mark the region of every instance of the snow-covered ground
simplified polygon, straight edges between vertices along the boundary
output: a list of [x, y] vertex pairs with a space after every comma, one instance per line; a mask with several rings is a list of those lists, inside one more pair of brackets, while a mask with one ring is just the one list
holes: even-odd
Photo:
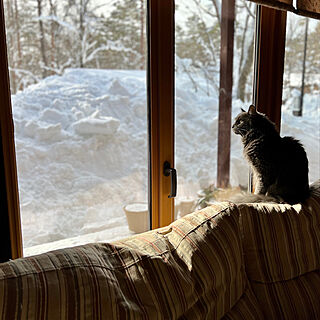
[[[130, 235], [122, 206], [131, 202], [147, 202], [147, 140], [147, 112], [145, 71], [127, 71], [80, 69], [68, 69], [63, 76], [52, 76], [12, 96], [14, 119], [24, 246], [26, 255], [50, 249], [88, 242], [114, 240]], [[196, 197], [196, 191], [216, 181], [217, 136], [218, 124], [218, 95], [207, 96], [201, 92], [195, 93], [187, 76], [182, 74], [176, 76], [176, 166], [178, 173], [178, 200], [185, 197]], [[304, 143], [310, 162], [310, 182], [319, 179], [320, 148], [319, 95], [305, 95], [304, 117], [298, 118], [292, 115], [292, 102], [289, 98], [283, 109], [282, 134], [295, 136]], [[248, 175], [247, 165], [242, 156], [242, 146], [238, 136], [232, 135], [231, 160], [231, 185], [247, 185]], [[233, 100], [233, 117], [237, 114], [244, 105], [239, 101]], [[44, 247], [39, 244], [55, 242]]]

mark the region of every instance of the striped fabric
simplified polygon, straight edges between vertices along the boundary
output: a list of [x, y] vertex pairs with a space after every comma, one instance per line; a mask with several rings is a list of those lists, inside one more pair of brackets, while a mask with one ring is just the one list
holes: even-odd
[[313, 187], [312, 196], [305, 204], [295, 206], [267, 204], [252, 204], [236, 206], [229, 203], [220, 203], [186, 216], [167, 227], [138, 235], [115, 243], [91, 244], [57, 251], [0, 264], [0, 319], [176, 319], [228, 319], [232, 320], [271, 319], [320, 319], [320, 182]]
[[266, 319], [297, 320], [311, 320], [320, 319], [320, 271], [318, 270], [307, 274], [292, 280], [285, 281], [266, 284], [263, 283], [253, 282], [252, 285], [254, 292], [260, 302], [260, 305]]
[[252, 290], [250, 285], [248, 285], [245, 291], [240, 299], [237, 303], [222, 319], [225, 320], [241, 320], [239, 319], [248, 320], [261, 320], [265, 319], [261, 308]]
[[243, 253], [241, 246], [237, 208], [226, 203], [222, 203], [189, 215], [173, 223], [170, 227], [145, 233], [113, 244], [94, 244], [59, 250], [36, 256], [8, 262], [0, 265], [0, 309], [1, 319], [176, 319], [220, 319], [233, 307], [243, 295], [242, 301], [228, 319], [241, 319], [241, 309], [246, 316], [252, 307], [251, 313], [258, 311], [258, 306], [252, 308], [254, 300], [250, 294], [244, 294], [247, 281], [244, 271]]
[[302, 205], [251, 204], [244, 206], [239, 206], [241, 228], [243, 236], [243, 247], [247, 274], [254, 293], [266, 319], [320, 319], [320, 185], [319, 180], [312, 188], [312, 196]]
[[245, 256], [246, 271], [250, 281], [270, 282], [277, 281], [289, 280], [314, 270], [320, 269], [320, 189], [319, 183], [313, 187], [312, 196], [302, 205], [300, 204], [291, 206], [286, 204], [264, 204], [260, 203], [244, 205], [239, 205], [241, 224], [243, 236], [243, 248]]

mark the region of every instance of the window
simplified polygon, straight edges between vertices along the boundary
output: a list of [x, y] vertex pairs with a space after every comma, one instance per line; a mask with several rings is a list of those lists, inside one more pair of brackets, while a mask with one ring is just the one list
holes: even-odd
[[[122, 207], [127, 203], [148, 202], [152, 212], [152, 228], [164, 226], [174, 219], [173, 199], [168, 197], [170, 190], [170, 177], [163, 176], [163, 162], [168, 161], [173, 168], [175, 151], [178, 173], [177, 216], [182, 215], [182, 202], [187, 199], [195, 207], [212, 184], [215, 196], [230, 197], [225, 188], [218, 189], [217, 147], [218, 125], [217, 117], [220, 64], [219, 48], [220, 44], [219, 19], [214, 1], [196, 0], [184, 3], [177, 0], [175, 39], [173, 22], [174, 10], [172, 0], [126, 1], [106, 1], [94, 9], [90, 0], [80, 2], [88, 9], [77, 10], [74, 1], [69, 9], [67, 3], [50, 0], [45, 4], [39, 1], [23, 8], [27, 2], [6, 2], [8, 48], [17, 48], [9, 58], [13, 95], [13, 104], [31, 106], [33, 111], [32, 119], [24, 119], [24, 108], [13, 112], [17, 132], [22, 129], [28, 135], [28, 141], [17, 141], [18, 169], [29, 170], [30, 185], [39, 188], [39, 193], [58, 205], [45, 223], [53, 222], [55, 237], [61, 237], [61, 229], [68, 228], [75, 236], [84, 231], [88, 241], [110, 240], [130, 234]], [[255, 13], [254, 5], [237, 0], [235, 10], [235, 29], [233, 45], [233, 66], [232, 119], [242, 107], [254, 101], [262, 112], [278, 123], [281, 103], [284, 42], [286, 12], [258, 6], [256, 49], [253, 53], [253, 24]], [[16, 210], [14, 165], [9, 166], [13, 151], [10, 135], [10, 116], [9, 99], [4, 94], [6, 115], [1, 114], [2, 133], [9, 132], [2, 137], [4, 153], [6, 188], [10, 185], [7, 198], [12, 249], [18, 246], [18, 231], [12, 230], [12, 217]], [[227, 185], [240, 190], [247, 182], [247, 171], [245, 161], [239, 158], [243, 146], [231, 135], [231, 170]], [[53, 173], [61, 169], [60, 175], [66, 177], [66, 188], [56, 179], [45, 181], [40, 187], [31, 179], [45, 170], [32, 164], [39, 160], [46, 164], [49, 170], [46, 174]], [[149, 63], [148, 68], [149, 108], [147, 108], [145, 70], [136, 71], [146, 63], [142, 53], [147, 51], [146, 40], [141, 41], [144, 29], [146, 6], [149, 13]], [[62, 199], [71, 211], [79, 209], [77, 219], [84, 218], [84, 223], [76, 225], [67, 220], [65, 226], [58, 218], [59, 203]], [[29, 48], [25, 68], [17, 68], [22, 58], [18, 50], [23, 50], [23, 35], [28, 28], [34, 36], [31, 40], [38, 44]], [[32, 207], [25, 199], [33, 199], [29, 189], [25, 187], [21, 196], [22, 211]], [[69, 202], [67, 188], [72, 190], [76, 186], [83, 186], [83, 192]], [[31, 21], [22, 19], [26, 29], [16, 23], [15, 15], [27, 16], [31, 9], [34, 17]], [[43, 93], [36, 102], [29, 98], [22, 101], [17, 98], [28, 93]], [[80, 69], [71, 68], [67, 59], [56, 60], [57, 55], [68, 57], [78, 56], [73, 60]], [[173, 47], [176, 42], [176, 92], [174, 93]], [[54, 165], [63, 146], [66, 152], [66, 161]], [[77, 238], [60, 241], [61, 247], [80, 243]], [[25, 148], [31, 146], [37, 155], [31, 163]], [[118, 144], [104, 138], [110, 133], [115, 133], [119, 139]], [[26, 69], [34, 64], [38, 65], [37, 78]], [[115, 189], [106, 194], [106, 184], [109, 177]], [[75, 141], [76, 155], [67, 145], [67, 141]], [[122, 105], [126, 105], [127, 117], [119, 117]], [[62, 9], [67, 11], [66, 22], [58, 17]], [[174, 99], [176, 104], [175, 147], [174, 143]], [[55, 185], [59, 187], [61, 196], [52, 196]], [[64, 97], [69, 107], [66, 113], [61, 104]], [[69, 81], [65, 85], [59, 84], [58, 80], [64, 77]], [[136, 149], [130, 155], [122, 146]], [[112, 217], [118, 230], [112, 234]], [[47, 145], [57, 144], [47, 155]], [[65, 94], [57, 98], [53, 94], [59, 90]], [[126, 20], [124, 8], [128, 9], [130, 16]], [[82, 200], [87, 207], [82, 209], [78, 200]], [[1, 79], [6, 90], [5, 72]], [[107, 141], [111, 147], [107, 152], [104, 148]], [[46, 78], [36, 84], [31, 84], [44, 76]], [[35, 147], [32, 140], [39, 140], [40, 144]], [[72, 170], [72, 165], [79, 163], [77, 170]], [[82, 172], [81, 177], [75, 178], [78, 170]], [[115, 215], [104, 215], [110, 209]], [[251, 98], [252, 81], [254, 85], [254, 94]], [[256, 59], [254, 70], [252, 64], [254, 54]], [[68, 21], [69, 14], [77, 18]], [[5, 66], [5, 58], [1, 56], [1, 63]], [[114, 70], [122, 65], [126, 70]], [[103, 113], [106, 105], [110, 114]], [[71, 119], [70, 127], [63, 124]], [[125, 170], [124, 174], [118, 172], [119, 167]], [[120, 152], [126, 157], [116, 158]], [[28, 160], [19, 163], [19, 157]], [[132, 190], [129, 181], [135, 181]], [[121, 33], [122, 27], [130, 32]], [[43, 123], [46, 118], [52, 123]], [[70, 132], [77, 134], [77, 140]], [[134, 132], [136, 126], [140, 134]], [[40, 209], [47, 210], [44, 204]], [[150, 121], [147, 127], [147, 115]], [[226, 121], [224, 127], [229, 128]]]
[[[220, 74], [220, 64], [221, 30], [222, 26], [221, 13], [218, 2], [204, 0], [187, 2], [177, 0], [176, 5], [176, 34], [175, 38], [176, 50], [176, 92], [175, 97], [176, 113], [176, 164], [179, 180], [176, 204], [176, 213], [181, 216], [192, 211], [197, 207], [203, 207], [215, 201], [226, 200], [242, 190], [247, 190], [248, 178], [248, 166], [242, 155], [242, 145], [240, 137], [230, 132], [231, 126], [227, 119], [223, 119], [219, 129], [219, 109], [223, 112], [227, 112], [225, 102], [219, 99], [220, 82], [225, 75]], [[232, 15], [235, 10], [233, 47], [227, 48], [234, 51], [227, 64], [232, 64], [233, 59], [233, 76], [229, 79], [233, 82], [231, 107], [231, 114], [226, 116], [232, 122], [236, 115], [244, 108], [248, 108], [252, 101], [253, 63], [255, 19], [256, 4], [238, 0], [228, 14]], [[229, 153], [230, 159], [219, 160], [225, 162], [230, 161], [230, 169], [218, 168], [218, 152]], [[219, 137], [219, 131], [225, 128], [226, 136]], [[229, 148], [228, 144], [228, 139], [232, 140]], [[218, 174], [224, 183], [219, 182]], [[224, 147], [219, 150], [219, 143]], [[231, 67], [227, 72], [232, 72]]]
[[312, 183], [319, 179], [320, 175], [320, 124], [319, 120], [320, 112], [320, 102], [319, 98], [320, 92], [320, 46], [318, 41], [320, 29], [320, 22], [309, 18], [303, 17], [288, 13], [286, 40], [285, 61], [283, 91], [283, 102], [281, 119], [281, 135], [293, 136], [301, 141], [306, 150], [309, 162], [309, 182]]
[[110, 241], [149, 229], [148, 201], [148, 160], [147, 156], [148, 142], [146, 76], [146, 1], [140, 1], [92, 1], [17, 1], [5, 1], [6, 26], [16, 150], [24, 253], [28, 255], [75, 244], [98, 241]]

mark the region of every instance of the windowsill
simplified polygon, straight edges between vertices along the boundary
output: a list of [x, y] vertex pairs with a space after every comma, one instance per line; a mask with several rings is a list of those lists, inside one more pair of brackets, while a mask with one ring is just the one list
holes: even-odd
[[131, 236], [135, 234], [129, 230], [127, 225], [109, 229], [107, 229], [102, 231], [90, 233], [83, 235], [78, 236], [51, 242], [33, 246], [32, 247], [24, 248], [23, 253], [24, 251], [24, 257], [35, 255], [58, 249], [66, 248], [96, 242], [110, 242], [122, 239]]

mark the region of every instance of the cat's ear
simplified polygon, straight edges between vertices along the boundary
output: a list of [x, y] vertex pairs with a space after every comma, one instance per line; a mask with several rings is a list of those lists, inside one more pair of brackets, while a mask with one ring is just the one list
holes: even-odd
[[256, 111], [256, 107], [254, 105], [250, 105], [248, 110], [248, 114], [252, 115], [258, 113]]
[[242, 112], [246, 112], [242, 107], [241, 110]]

